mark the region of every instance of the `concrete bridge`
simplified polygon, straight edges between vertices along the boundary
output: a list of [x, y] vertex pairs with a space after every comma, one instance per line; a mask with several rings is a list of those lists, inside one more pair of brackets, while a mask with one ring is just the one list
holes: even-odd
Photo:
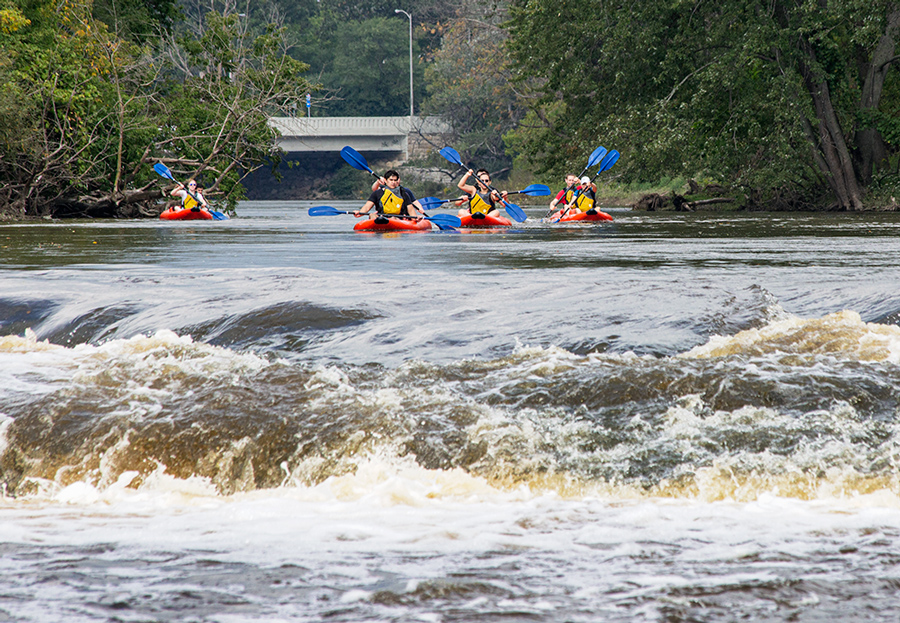
[[395, 117], [271, 117], [268, 124], [279, 133], [278, 145], [286, 152], [337, 152], [347, 144], [360, 152], [383, 152], [387, 155], [397, 155], [404, 161], [423, 155], [433, 148], [428, 139], [442, 147], [451, 131], [450, 126], [439, 117]]

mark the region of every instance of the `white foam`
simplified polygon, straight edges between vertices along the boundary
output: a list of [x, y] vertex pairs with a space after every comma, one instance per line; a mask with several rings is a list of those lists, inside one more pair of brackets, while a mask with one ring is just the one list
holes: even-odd
[[814, 319], [803, 319], [795, 316], [779, 317], [763, 327], [742, 331], [732, 336], [713, 336], [705, 343], [679, 356], [685, 358], [708, 358], [735, 355], [787, 354], [800, 357], [824, 355], [851, 361], [900, 363], [900, 326], [864, 323], [857, 312], [846, 310]]

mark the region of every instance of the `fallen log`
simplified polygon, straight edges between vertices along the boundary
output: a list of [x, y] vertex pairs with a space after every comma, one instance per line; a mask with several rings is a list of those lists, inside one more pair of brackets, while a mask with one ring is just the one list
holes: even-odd
[[688, 202], [691, 207], [695, 208], [707, 205], [715, 204], [720, 203], [731, 203], [736, 200], [733, 198], [719, 197], [721, 198], [713, 198], [702, 200], [692, 201]]
[[656, 194], [650, 194], [642, 196], [636, 203], [632, 205], [632, 209], [638, 211], [658, 211], [667, 210], [684, 211], [688, 212], [711, 205], [723, 203], [731, 203], [737, 200], [733, 198], [720, 197], [691, 201], [685, 197], [674, 192], [667, 196]]

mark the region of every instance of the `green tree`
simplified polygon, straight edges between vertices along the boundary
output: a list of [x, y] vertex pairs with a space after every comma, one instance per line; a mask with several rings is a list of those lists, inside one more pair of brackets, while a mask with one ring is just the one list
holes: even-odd
[[506, 33], [498, 26], [504, 15], [499, 11], [483, 14], [483, 5], [471, 3], [461, 9], [463, 16], [451, 21], [445, 30], [441, 48], [435, 52], [433, 63], [426, 69], [429, 97], [425, 112], [441, 116], [450, 122], [456, 133], [454, 144], [464, 158], [495, 171], [510, 167], [512, 160], [503, 139], [504, 134], [517, 126], [526, 113], [526, 108], [519, 103], [519, 96], [510, 80], [511, 74], [508, 58], [504, 48]]
[[409, 25], [405, 15], [394, 13], [398, 8], [411, 14], [413, 23], [413, 65], [416, 112], [426, 96], [424, 70], [439, 47], [448, 21], [456, 13], [456, 6], [435, 0], [386, 0], [382, 2], [364, 3], [353, 0], [323, 0], [314, 4], [314, 9], [305, 17], [289, 17], [286, 0], [270, 0], [285, 16], [285, 24], [298, 42], [293, 54], [310, 65], [310, 75], [322, 86], [313, 103], [313, 114], [325, 116], [386, 115], [405, 115], [408, 110], [409, 83], [408, 66]]
[[[328, 59], [323, 61], [318, 79], [329, 97], [323, 102], [324, 114], [331, 116], [401, 116], [409, 113], [409, 33], [407, 20], [391, 17], [346, 22], [333, 31], [330, 48], [325, 48]], [[413, 43], [414, 100], [420, 102], [424, 96], [424, 74], [418, 45], [415, 39]]]
[[231, 208], [242, 196], [241, 178], [253, 170], [278, 159], [274, 131], [268, 125], [268, 116], [285, 114], [297, 107], [311, 87], [302, 75], [307, 66], [289, 57], [283, 30], [273, 25], [253, 34], [239, 16], [206, 10], [149, 47], [132, 28], [97, 20], [91, 1], [50, 3], [45, 0], [22, 0], [13, 8], [0, 9], [0, 174], [5, 182], [0, 192], [0, 212], [13, 215], [72, 214], [110, 215], [152, 205], [160, 200], [159, 181], [149, 165], [162, 159], [180, 173], [191, 176], [203, 175], [209, 191]]
[[509, 47], [520, 75], [542, 79], [542, 95], [516, 140], [544, 169], [558, 172], [583, 158], [600, 139], [623, 152], [621, 170], [629, 180], [676, 174], [702, 174], [725, 182], [763, 188], [828, 189], [836, 204], [844, 209], [861, 210], [864, 186], [898, 146], [885, 139], [884, 111], [896, 110], [897, 100], [883, 100], [886, 93], [896, 93], [890, 85], [900, 15], [893, 0], [776, 0], [764, 3], [753, 0], [726, 0], [718, 4], [693, 1], [594, 4], [583, 0], [512, 0]]
[[[0, 174], [6, 182], [0, 200], [4, 212], [15, 214], [45, 214], [57, 206], [76, 203], [82, 197], [92, 197], [102, 187], [107, 198], [117, 194], [125, 167], [126, 146], [147, 136], [152, 124], [136, 112], [140, 106], [129, 91], [148, 76], [149, 61], [139, 48], [112, 35], [105, 24], [93, 19], [91, 2], [65, 2], [61, 4], [33, 1], [18, 3], [18, 13], [27, 21], [18, 28], [4, 29], [0, 36], [4, 71], [0, 77], [7, 102], [0, 110], [3, 141], [0, 145]], [[124, 80], [123, 71], [136, 80]]]
[[178, 16], [178, 9], [176, 0], [92, 0], [92, 15], [120, 37], [134, 43], [148, 43], [158, 36], [158, 30], [170, 30], [174, 25]]
[[242, 179], [261, 166], [277, 165], [280, 160], [275, 131], [268, 125], [268, 117], [295, 114], [312, 87], [302, 76], [309, 66], [290, 57], [284, 28], [270, 24], [262, 34], [251, 34], [240, 15], [207, 12], [198, 20], [191, 21], [193, 29], [178, 35], [170, 41], [165, 56], [174, 80], [158, 98], [157, 116], [165, 120], [149, 152], [185, 175], [192, 177], [202, 175], [213, 178], [205, 185], [209, 194], [220, 193], [230, 209], [243, 197]]

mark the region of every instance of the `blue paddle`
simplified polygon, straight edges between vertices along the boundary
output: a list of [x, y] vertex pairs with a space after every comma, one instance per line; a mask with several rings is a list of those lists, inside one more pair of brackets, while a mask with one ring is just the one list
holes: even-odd
[[532, 184], [521, 190], [507, 192], [508, 195], [517, 194], [524, 194], [530, 196], [545, 196], [551, 194], [551, 190], [548, 185], [538, 184]]
[[359, 170], [367, 171], [377, 178], [381, 178], [369, 167], [364, 157], [355, 150], [349, 146], [346, 146], [341, 149], [340, 154], [345, 161], [353, 167]]
[[592, 181], [601, 173], [605, 171], [610, 169], [616, 163], [620, 156], [619, 151], [613, 150], [607, 154], [605, 158], [601, 161], [600, 166], [594, 176], [593, 175]]
[[595, 149], [589, 157], [588, 163], [582, 171], [578, 176], [579, 180], [583, 176], [586, 171], [602, 160], [607, 153], [606, 148], [600, 146]]
[[[508, 195], [515, 194], [525, 194], [531, 196], [545, 196], [550, 194], [551, 190], [548, 186], [541, 184], [532, 184], [524, 189], [515, 191], [511, 191], [507, 193]], [[465, 199], [465, 197], [446, 199], [442, 199], [435, 197], [427, 197], [417, 200], [425, 211], [426, 210], [434, 208], [445, 203], [457, 201], [461, 199]]]
[[435, 197], [426, 197], [418, 200], [419, 204], [421, 205], [424, 210], [429, 210], [446, 203], [456, 201], [460, 198], [446, 199], [442, 199]]
[[[461, 220], [457, 216], [446, 214], [436, 214], [431, 216], [427, 216], [424, 218], [435, 224], [442, 230], [450, 228], [459, 228], [461, 225]], [[345, 214], [354, 214], [354, 211], [342, 211], [330, 206], [316, 206], [308, 209], [309, 216], [329, 216]], [[397, 215], [391, 215], [392, 218], [414, 218], [412, 217]]]
[[[159, 175], [174, 182], [179, 183], [173, 176], [170, 170], [163, 163], [156, 163], [153, 168]], [[207, 211], [212, 215], [214, 220], [228, 220], [229, 218], [225, 213], [209, 209]], [[198, 197], [191, 193], [185, 185], [185, 190], [190, 197], [192, 197], [200, 206], [202, 204]]]
[[342, 211], [330, 206], [317, 206], [309, 208], [308, 212], [309, 216], [329, 216], [345, 214], [355, 214], [351, 211]]
[[[523, 210], [517, 205], [510, 203], [501, 197], [501, 201], [504, 205], [506, 211], [512, 218], [518, 222], [523, 222], [528, 218]], [[464, 166], [458, 153], [451, 147], [447, 146], [439, 150], [439, 153], [450, 162], [459, 166]], [[492, 186], [487, 185], [488, 189], [500, 196], [500, 192]]]

